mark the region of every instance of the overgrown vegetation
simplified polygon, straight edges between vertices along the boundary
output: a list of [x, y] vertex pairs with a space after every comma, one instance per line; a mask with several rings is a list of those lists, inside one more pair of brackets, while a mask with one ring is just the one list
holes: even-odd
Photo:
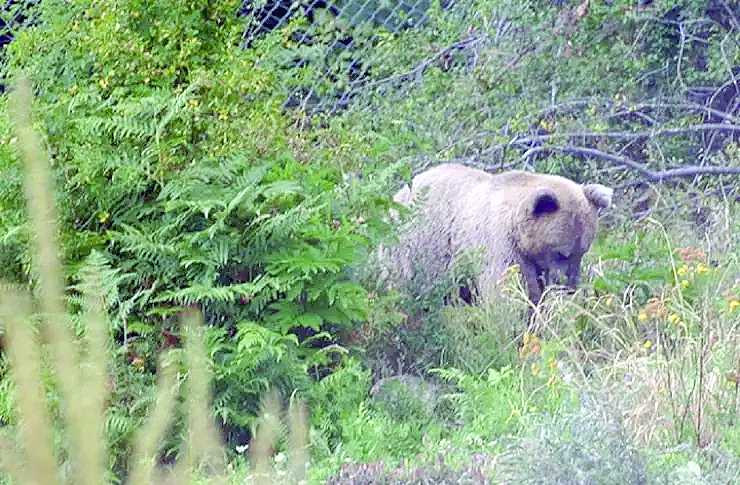
[[[50, 190], [51, 176], [44, 151], [33, 128], [30, 115], [31, 91], [27, 80], [19, 80], [11, 99], [12, 116], [25, 172], [25, 194], [28, 204], [33, 249], [39, 263], [38, 291], [42, 298], [32, 304], [26, 292], [16, 287], [4, 288], [1, 296], [2, 310], [1, 317], [6, 331], [13, 381], [15, 385], [13, 417], [17, 419], [18, 436], [0, 437], [0, 470], [17, 483], [49, 484], [76, 481], [92, 484], [108, 481], [112, 463], [107, 461], [105, 407], [112, 391], [107, 369], [109, 337], [98, 268], [91, 264], [84, 278], [83, 309], [78, 327], [84, 335], [76, 340], [69, 314], [64, 308], [62, 267], [58, 256], [57, 227], [54, 219], [55, 205]], [[167, 474], [156, 468], [157, 447], [172, 420], [177, 395], [184, 390], [184, 416], [187, 434], [177, 466], [173, 468], [171, 475], [176, 482], [185, 482], [198, 463], [208, 463], [220, 473], [223, 469], [223, 453], [208, 409], [210, 376], [204, 344], [202, 319], [193, 311], [183, 313], [183, 347], [181, 352], [170, 351], [162, 354], [158, 367], [159, 384], [149, 418], [130, 443], [135, 448], [128, 468], [130, 483], [149, 483], [163, 480]], [[178, 378], [178, 368], [184, 364], [187, 379]], [[39, 333], [45, 337], [46, 342], [40, 342]], [[45, 399], [48, 394], [55, 395], [53, 400]]]
[[[60, 356], [100, 366], [93, 353], [107, 355], [107, 381], [90, 413], [103, 422], [110, 481], [121, 481], [143, 456], [156, 456], [159, 466], [188, 460], [187, 393], [172, 396], [173, 417], [141, 451], [140, 431], [162, 416], [162, 382], [175, 377], [160, 363], [191, 348], [180, 314], [201, 311], [212, 393], [212, 413], [222, 432], [235, 481], [377, 484], [454, 483], [734, 483], [740, 466], [740, 436], [737, 432], [740, 299], [737, 205], [740, 7], [724, 0], [569, 2], [489, 0], [398, 4], [366, 10], [355, 0], [302, 7], [268, 26], [263, 17], [278, 1], [248, 9], [238, 2], [45, 0], [25, 3], [3, 61], [10, 80], [22, 73], [34, 82], [33, 114], [51, 163], [53, 185], [40, 186], [24, 174], [19, 153], [27, 146], [10, 117], [7, 98], [0, 100], [0, 276], [29, 294], [34, 315], [45, 301], [48, 257], [34, 252], [33, 195], [24, 199], [23, 180], [58, 199], [58, 230], [38, 239], [60, 242], [59, 316], [80, 340]], [[515, 271], [506, 274], [502, 299], [489, 306], [462, 305], [456, 293], [469, 267], [432, 283], [419, 277], [408, 287], [390, 291], [382, 281], [376, 247], [393, 242], [391, 194], [412, 172], [450, 158], [490, 170], [524, 167], [617, 188], [618, 205], [602, 217], [602, 231], [585, 261], [583, 289], [567, 298], [554, 295], [535, 308], [527, 301]], [[3, 333], [19, 309], [3, 301], [0, 367], [0, 433], [4, 449], [23, 431], [17, 411], [24, 413], [24, 386], [35, 386], [48, 406], [54, 460], [76, 473], [76, 424], [64, 419], [75, 391], [35, 357], [23, 357], [42, 370], [21, 383], [6, 364], [16, 344]], [[92, 352], [87, 339], [92, 323], [105, 322], [110, 349]], [[90, 319], [90, 296], [101, 296], [100, 316]], [[41, 353], [55, 349], [43, 331]], [[150, 480], [136, 473], [127, 477], [133, 484]], [[307, 400], [309, 415], [295, 403]]]

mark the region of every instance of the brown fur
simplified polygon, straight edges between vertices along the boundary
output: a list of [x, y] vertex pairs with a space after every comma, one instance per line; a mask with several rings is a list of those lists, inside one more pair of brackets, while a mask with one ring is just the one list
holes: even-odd
[[599, 184], [582, 185], [558, 176], [515, 171], [492, 175], [479, 170], [455, 164], [443, 164], [417, 175], [413, 180], [411, 187], [406, 186], [395, 195], [394, 201], [409, 206], [415, 200], [422, 203], [419, 213], [401, 233], [400, 241], [390, 254], [396, 269], [395, 281], [404, 282], [412, 277], [412, 266], [426, 278], [435, 279], [448, 268], [463, 249], [481, 248], [483, 252], [483, 266], [475, 285], [480, 296], [486, 297], [495, 295], [497, 283], [505, 269], [518, 264], [532, 302], [539, 301], [546, 286], [560, 283], [572, 288], [578, 284], [581, 258], [591, 245], [597, 228], [597, 208], [610, 206], [612, 190]]

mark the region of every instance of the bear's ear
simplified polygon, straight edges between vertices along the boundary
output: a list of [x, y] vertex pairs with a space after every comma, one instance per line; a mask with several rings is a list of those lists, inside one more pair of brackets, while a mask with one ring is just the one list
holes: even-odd
[[614, 189], [598, 184], [587, 184], [583, 186], [584, 196], [597, 208], [605, 209], [611, 206]]
[[533, 215], [537, 217], [552, 213], [559, 209], [559, 203], [557, 197], [553, 191], [546, 187], [537, 187], [536, 189], [533, 207]]

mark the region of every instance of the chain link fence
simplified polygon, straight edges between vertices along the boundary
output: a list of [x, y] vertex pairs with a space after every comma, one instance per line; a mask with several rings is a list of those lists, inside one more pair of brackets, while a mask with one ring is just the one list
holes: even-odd
[[[243, 23], [243, 47], [256, 50], [285, 99], [284, 106], [303, 123], [342, 117], [354, 129], [382, 137], [400, 156], [424, 160], [467, 157], [467, 163], [490, 169], [520, 165], [582, 178], [608, 174], [611, 179], [660, 181], [668, 178], [732, 172], [736, 164], [740, 125], [740, 2], [729, 0], [683, 0], [676, 2], [629, 0], [261, 0], [243, 3], [237, 14]], [[12, 40], [14, 33], [35, 22], [34, 7], [40, 0], [7, 0], [0, 10], [0, 48]]]
[[[464, 53], [469, 69], [473, 69], [481, 52], [503, 36], [512, 24], [504, 13], [489, 20], [482, 31], [467, 32], [461, 38], [448, 40], [449, 32], [442, 35], [439, 31], [441, 21], [461, 26], [472, 23], [474, 2], [446, 0], [442, 2], [431, 0], [339, 0], [327, 2], [322, 0], [309, 3], [284, 1], [247, 4], [240, 12], [245, 18], [244, 46], [251, 47], [257, 41], [269, 35], [280, 35], [282, 48], [272, 52], [283, 68], [302, 70], [300, 75], [301, 85], [290, 90], [287, 106], [297, 107], [310, 113], [334, 112], [345, 108], [364, 94], [372, 93], [388, 96], [397, 91], [419, 86], [427, 69], [438, 65], [446, 70], [453, 68], [453, 58]], [[428, 42], [422, 50], [410, 48], [406, 56], [388, 55], [388, 39], [403, 37], [423, 38]]]
[[[697, 173], [724, 173], [735, 162], [740, 130], [740, 2], [732, 0], [682, 0], [677, 2], [636, 0], [259, 0], [243, 3], [237, 14], [243, 23], [243, 47], [256, 50], [290, 111], [304, 123], [341, 117], [356, 129], [386, 139], [400, 157], [416, 157], [422, 160], [468, 157], [468, 163], [491, 169], [523, 164], [533, 168], [582, 178], [607, 173], [614, 179], [657, 181]], [[27, 25], [35, 23], [38, 0], [7, 0], [0, 9], [0, 49]]]
[[341, 115], [351, 118], [358, 128], [407, 138], [407, 149], [402, 155], [438, 158], [467, 157], [467, 163], [490, 169], [519, 165], [581, 177], [608, 175], [615, 179], [656, 181], [682, 175], [675, 169], [689, 167], [722, 172], [731, 161], [718, 157], [722, 148], [737, 141], [740, 57], [740, 5], [727, 1], [665, 3], [627, 0], [600, 1], [428, 0], [339, 0], [300, 2], [270, 0], [244, 4], [244, 47], [267, 47], [265, 58], [277, 68], [279, 83], [286, 95], [285, 106], [307, 117]]

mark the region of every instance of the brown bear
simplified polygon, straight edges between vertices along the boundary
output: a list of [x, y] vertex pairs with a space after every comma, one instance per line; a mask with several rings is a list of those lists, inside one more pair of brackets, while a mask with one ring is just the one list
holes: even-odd
[[497, 282], [508, 267], [518, 264], [531, 301], [537, 303], [548, 285], [558, 284], [573, 288], [578, 284], [581, 259], [590, 246], [597, 230], [597, 208], [605, 208], [611, 205], [613, 190], [600, 184], [581, 185], [563, 177], [518, 171], [512, 171], [493, 175], [480, 170], [452, 163], [437, 166], [415, 176], [410, 187], [406, 186], [395, 195], [394, 201], [412, 208], [410, 221], [400, 230], [399, 241], [389, 254], [393, 267], [391, 278], [395, 283], [406, 283], [414, 275], [433, 281], [450, 267], [463, 250], [478, 248], [482, 251], [482, 268], [473, 285], [479, 298], [495, 297]]

